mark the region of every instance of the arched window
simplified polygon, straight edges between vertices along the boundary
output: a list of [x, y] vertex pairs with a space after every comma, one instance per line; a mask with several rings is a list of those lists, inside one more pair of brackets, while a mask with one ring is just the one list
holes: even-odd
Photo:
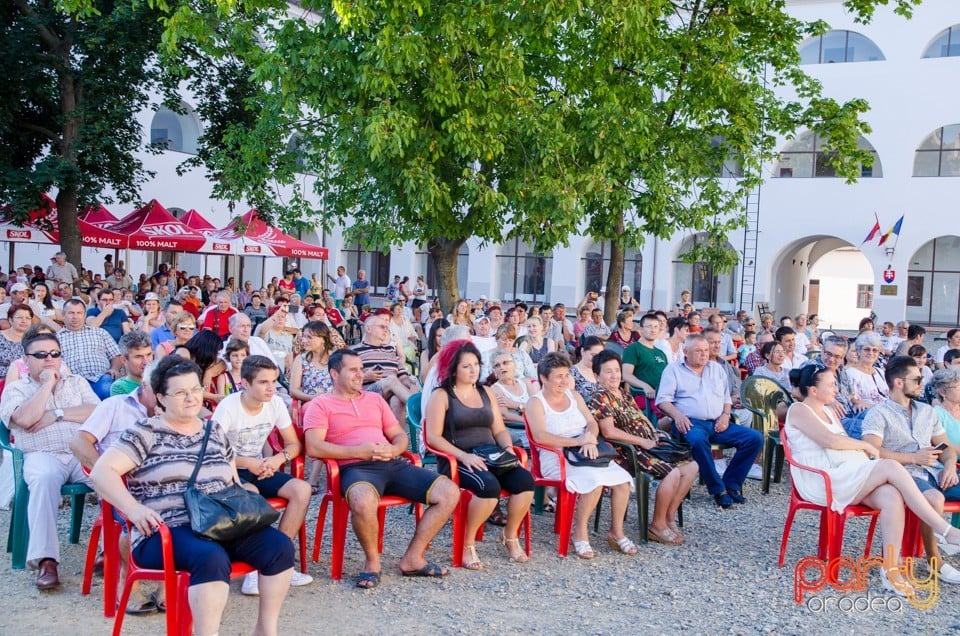
[[960, 124], [954, 124], [937, 129], [922, 141], [915, 153], [913, 177], [953, 177], [960, 176]]
[[941, 236], [924, 244], [909, 261], [907, 284], [906, 318], [914, 322], [956, 325], [960, 323], [960, 236]]
[[[438, 294], [439, 280], [433, 256], [424, 248], [416, 254], [420, 262], [418, 273], [426, 271], [425, 283], [432, 294]], [[457, 275], [458, 297], [466, 298], [468, 276], [469, 257], [470, 253], [469, 248], [465, 242], [460, 248], [458, 254]], [[416, 281], [416, 275], [412, 274], [409, 288], [414, 288]]]
[[[726, 310], [732, 309], [734, 300], [736, 273], [736, 266], [728, 273], [718, 273], [712, 265], [704, 262], [686, 263], [678, 257], [693, 250], [696, 245], [707, 240], [707, 234], [700, 233], [685, 239], [677, 253], [678, 258], [674, 262], [674, 292], [678, 299], [681, 290], [687, 289], [691, 291], [694, 304], [706, 306], [714, 306]], [[727, 242], [726, 247], [733, 250], [731, 245]]]
[[552, 255], [537, 254], [530, 246], [517, 239], [511, 239], [501, 246], [497, 259], [500, 297], [505, 300], [521, 299], [525, 301], [537, 301], [550, 300], [547, 296], [552, 284]]
[[198, 141], [200, 134], [200, 126], [197, 118], [190, 107], [181, 102], [181, 108], [184, 114], [178, 114], [163, 106], [159, 107], [151, 122], [151, 145], [168, 150], [192, 154], [196, 154]]
[[390, 264], [390, 250], [366, 250], [360, 246], [359, 242], [354, 242], [346, 245], [342, 250], [342, 254], [346, 261], [347, 274], [353, 281], [357, 278], [356, 274], [359, 269], [365, 269], [366, 277], [370, 282], [371, 292], [375, 294], [385, 293], [391, 279]]
[[[819, 177], [828, 178], [837, 176], [834, 167], [827, 162], [828, 153], [822, 149], [821, 139], [811, 131], [806, 131], [788, 144], [780, 154], [780, 158], [774, 176], [781, 178], [806, 178]], [[872, 166], [861, 165], [860, 178], [877, 178], [882, 177], [882, 166], [878, 155], [870, 142], [861, 136], [858, 141], [858, 148], [870, 152], [873, 156], [873, 162]]]
[[924, 52], [923, 58], [934, 58], [960, 56], [960, 25], [954, 25], [944, 30], [938, 34]]
[[886, 60], [878, 46], [868, 38], [856, 32], [844, 30], [832, 30], [820, 36], [816, 36], [808, 40], [799, 47], [801, 64], [821, 64], [878, 61]]
[[[610, 241], [605, 241], [600, 244], [592, 242], [588, 248], [583, 259], [585, 288], [586, 291], [599, 291], [601, 287], [605, 286], [609, 270], [611, 247]], [[623, 274], [623, 284], [630, 286], [634, 297], [638, 297], [641, 285], [642, 261], [641, 253], [635, 248], [627, 248], [624, 253]]]

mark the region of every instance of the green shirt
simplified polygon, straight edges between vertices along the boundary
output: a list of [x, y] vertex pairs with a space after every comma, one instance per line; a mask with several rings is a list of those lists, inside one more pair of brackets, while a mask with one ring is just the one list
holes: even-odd
[[[637, 379], [648, 384], [656, 391], [659, 387], [661, 376], [668, 363], [667, 355], [661, 350], [654, 346], [647, 347], [643, 343], [638, 341], [628, 346], [623, 354], [623, 363], [634, 365], [633, 375]], [[631, 393], [640, 394], [639, 390], [631, 386]]]
[[110, 391], [110, 396], [123, 395], [131, 393], [141, 386], [142, 382], [134, 380], [128, 376], [125, 376], [118, 379], [112, 383]]

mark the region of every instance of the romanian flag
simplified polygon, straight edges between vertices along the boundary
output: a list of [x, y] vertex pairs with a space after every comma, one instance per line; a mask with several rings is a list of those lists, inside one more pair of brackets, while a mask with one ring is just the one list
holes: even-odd
[[878, 218], [875, 211], [875, 223], [871, 229], [869, 233], [862, 243], [863, 244], [873, 240], [881, 231], [881, 226]]
[[880, 238], [879, 245], [884, 245], [890, 237], [894, 235], [898, 237], [899, 235], [904, 217], [902, 215], [895, 224]]

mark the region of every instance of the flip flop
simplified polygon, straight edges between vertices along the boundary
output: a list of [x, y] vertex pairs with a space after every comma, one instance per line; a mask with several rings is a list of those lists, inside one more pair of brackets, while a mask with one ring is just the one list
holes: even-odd
[[135, 616], [141, 616], [150, 615], [158, 612], [159, 610], [155, 602], [152, 598], [149, 598], [136, 605], [128, 605], [124, 612], [128, 615]]
[[381, 573], [377, 572], [360, 572], [356, 578], [356, 587], [363, 589], [372, 589], [378, 586], [380, 582]]
[[429, 561], [426, 565], [419, 569], [411, 571], [406, 571], [401, 569], [402, 576], [409, 577], [417, 577], [440, 578], [447, 575], [448, 571], [436, 564]]
[[157, 609], [160, 613], [165, 613], [166, 609], [166, 603], [161, 601], [159, 598], [159, 593], [152, 593], [151, 597], [155, 604]]

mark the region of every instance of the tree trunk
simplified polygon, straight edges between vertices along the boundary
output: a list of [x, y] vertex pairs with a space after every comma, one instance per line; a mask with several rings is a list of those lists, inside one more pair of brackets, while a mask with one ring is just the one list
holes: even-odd
[[61, 188], [57, 196], [57, 213], [61, 250], [65, 252], [67, 261], [75, 266], [79, 275], [81, 268], [81, 251], [82, 239], [78, 224], [78, 204], [76, 188], [71, 186]]
[[428, 243], [428, 251], [434, 260], [438, 278], [440, 303], [445, 314], [452, 312], [454, 306], [459, 299], [458, 278], [458, 261], [459, 251], [466, 239], [461, 237], [460, 239], [431, 239]]
[[[620, 294], [623, 278], [625, 246], [616, 238], [610, 241], [610, 263], [606, 283], [607, 292], [604, 301], [604, 319], [607, 324], [615, 324], [617, 312], [620, 302]], [[622, 211], [618, 217], [616, 237], [622, 237], [624, 230], [624, 219]]]
[[[68, 175], [66, 181], [59, 184], [59, 192], [57, 196], [58, 222], [61, 249], [66, 255], [66, 259], [76, 267], [78, 274], [81, 270], [81, 235], [77, 220], [78, 212], [78, 197], [76, 176]], [[59, 75], [60, 103], [61, 114], [63, 121], [63, 131], [59, 146], [59, 155], [64, 164], [75, 166], [77, 161], [77, 144], [80, 133], [80, 123], [77, 118], [76, 109], [83, 96], [75, 74], [67, 70], [62, 70]], [[70, 50], [70, 38], [62, 41], [58, 52], [63, 60], [64, 69], [71, 69]]]

